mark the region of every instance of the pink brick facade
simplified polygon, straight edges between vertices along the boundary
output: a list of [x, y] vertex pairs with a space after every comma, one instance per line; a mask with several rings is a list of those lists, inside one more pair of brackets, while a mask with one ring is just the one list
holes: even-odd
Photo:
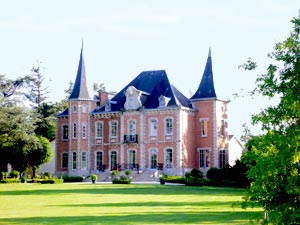
[[[130, 94], [125, 96], [126, 102], [122, 103], [120, 110], [107, 110], [104, 106], [108, 100], [105, 93], [99, 92], [98, 100], [93, 100], [77, 98], [70, 99], [68, 109], [57, 117], [56, 174], [62, 174], [87, 176], [92, 173], [103, 171], [108, 171], [113, 169], [162, 170], [167, 174], [182, 175], [186, 171], [197, 168], [205, 172], [212, 167], [223, 167], [228, 160], [227, 103], [216, 98], [196, 98], [188, 100], [191, 105], [178, 104], [169, 106], [166, 102], [166, 106], [147, 106], [147, 102], [154, 94], [130, 86], [123, 89]], [[138, 94], [136, 98], [137, 107], [133, 109], [129, 108], [132, 89], [136, 90]], [[117, 97], [111, 101], [111, 107], [116, 107], [112, 104], [120, 104]], [[161, 101], [160, 98], [153, 101]], [[125, 92], [121, 90], [120, 95]]]

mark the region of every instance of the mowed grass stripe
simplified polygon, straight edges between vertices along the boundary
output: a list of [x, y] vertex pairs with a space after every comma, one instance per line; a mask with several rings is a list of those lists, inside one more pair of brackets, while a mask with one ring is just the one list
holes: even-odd
[[262, 216], [262, 210], [258, 209], [244, 210], [238, 207], [232, 207], [232, 204], [240, 201], [243, 193], [243, 189], [207, 187], [191, 187], [170, 185], [142, 185], [138, 184], [124, 185], [100, 184], [59, 184], [55, 185], [27, 184], [2, 184], [0, 187], [0, 224], [112, 224], [110, 223], [119, 224], [244, 224], [248, 223], [250, 219], [256, 216]]

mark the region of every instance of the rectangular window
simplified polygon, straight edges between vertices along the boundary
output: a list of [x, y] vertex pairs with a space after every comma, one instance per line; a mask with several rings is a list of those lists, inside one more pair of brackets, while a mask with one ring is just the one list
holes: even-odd
[[87, 168], [87, 156], [86, 152], [82, 152], [81, 163], [81, 169], [86, 170]]
[[111, 137], [117, 137], [117, 121], [111, 121], [110, 138]]
[[72, 168], [74, 171], [77, 167], [77, 156], [76, 152], [73, 152], [72, 155]]
[[68, 168], [68, 153], [62, 153], [62, 166], [63, 170], [64, 168]]
[[225, 124], [224, 120], [221, 120], [221, 127], [220, 132], [223, 137], [225, 134]]
[[82, 138], [84, 138], [85, 140], [86, 136], [86, 125], [84, 122], [82, 125]]
[[200, 119], [201, 132], [201, 136], [204, 137], [208, 136], [207, 135], [207, 126], [208, 120], [206, 119]]
[[209, 149], [200, 149], [199, 152], [199, 167], [202, 168], [209, 168], [210, 166], [210, 160], [209, 153]]
[[167, 135], [171, 135], [173, 132], [173, 122], [172, 118], [167, 118], [165, 121], [165, 134]]
[[224, 150], [220, 150], [219, 155], [219, 167], [221, 168], [225, 167], [226, 163], [226, 150], [222, 149]]
[[77, 127], [75, 122], [73, 125], [73, 138], [75, 139], [77, 135]]
[[157, 120], [155, 119], [151, 119], [150, 122], [150, 132], [149, 130], [150, 136], [157, 136]]
[[172, 149], [166, 149], [165, 152], [165, 164], [166, 168], [173, 168], [173, 164], [172, 163], [173, 159], [172, 155], [173, 157], [172, 153]]
[[98, 151], [97, 153], [96, 151], [96, 162], [97, 170], [102, 171], [104, 171], [103, 160], [103, 152]]
[[102, 138], [103, 136], [103, 123], [101, 122], [97, 122], [96, 125], [96, 133], [95, 131], [96, 135], [96, 138]]
[[77, 108], [75, 104], [73, 107], [73, 112], [76, 112], [77, 110]]
[[63, 125], [62, 128], [62, 140], [68, 140], [68, 125]]
[[86, 113], [86, 105], [82, 105], [82, 113]]

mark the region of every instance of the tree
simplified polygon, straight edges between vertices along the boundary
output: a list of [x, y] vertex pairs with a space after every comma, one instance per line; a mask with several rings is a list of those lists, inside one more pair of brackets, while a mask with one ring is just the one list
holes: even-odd
[[37, 146], [37, 140], [34, 133], [35, 125], [34, 116], [32, 116], [32, 111], [27, 109], [16, 106], [12, 106], [8, 107], [0, 107], [0, 171], [6, 171], [7, 162], [8, 163], [12, 164], [14, 169], [22, 172], [26, 169], [27, 163], [25, 157], [29, 152]]
[[[300, 16], [291, 21], [294, 27], [288, 37], [283, 41], [276, 44], [272, 53], [268, 55], [272, 61], [276, 61], [276, 65], [272, 63], [268, 66], [266, 73], [258, 76], [256, 82], [257, 86], [253, 92], [260, 94], [269, 98], [278, 98], [280, 102], [276, 105], [270, 106], [261, 111], [259, 114], [253, 115], [252, 120], [254, 124], [261, 124], [264, 134], [253, 138], [247, 143], [248, 151], [244, 156], [243, 160], [249, 168], [248, 177], [253, 181], [245, 197], [245, 207], [254, 203], [264, 208], [266, 213], [264, 223], [285, 224], [300, 224], [300, 116]], [[246, 69], [254, 69], [257, 64], [251, 64], [249, 60], [246, 66], [243, 67]]]

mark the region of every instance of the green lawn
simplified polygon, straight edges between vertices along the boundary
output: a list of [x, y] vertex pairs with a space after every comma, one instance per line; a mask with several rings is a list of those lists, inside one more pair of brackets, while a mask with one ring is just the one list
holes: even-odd
[[243, 189], [204, 187], [192, 187], [169, 185], [142, 185], [138, 184], [124, 185], [100, 184], [83, 184], [0, 184], [0, 224], [116, 224], [247, 224], [252, 217], [259, 216], [263, 217], [261, 209], [252, 209], [244, 210], [238, 207], [232, 207], [233, 203], [240, 201], [243, 193]]

